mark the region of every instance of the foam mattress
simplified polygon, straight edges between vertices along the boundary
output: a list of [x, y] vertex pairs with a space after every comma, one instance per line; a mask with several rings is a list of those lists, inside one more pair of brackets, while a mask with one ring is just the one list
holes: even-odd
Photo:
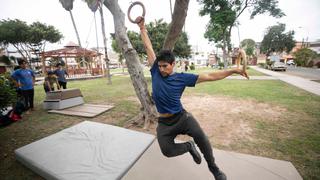
[[100, 123], [85, 121], [72, 127], [63, 130], [57, 133], [17, 149], [15, 153], [17, 160], [46, 179], [69, 179], [86, 180], [90, 179], [99, 180], [107, 180], [120, 179], [132, 166], [152, 143], [156, 137], [151, 135], [122, 128]]

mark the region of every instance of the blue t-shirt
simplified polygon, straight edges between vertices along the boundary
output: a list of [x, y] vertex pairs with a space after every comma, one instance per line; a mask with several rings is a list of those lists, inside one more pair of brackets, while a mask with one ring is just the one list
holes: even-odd
[[22, 85], [21, 90], [28, 90], [33, 89], [33, 79], [35, 76], [34, 72], [32, 70], [28, 69], [19, 69], [15, 71], [14, 71], [12, 75], [12, 78], [16, 80], [16, 81], [21, 83]]
[[180, 99], [184, 90], [186, 86], [190, 87], [194, 87], [198, 78], [198, 75], [187, 73], [175, 73], [166, 77], [162, 77], [159, 70], [157, 61], [155, 61], [151, 69], [150, 68], [152, 79], [152, 97], [156, 105], [158, 112], [163, 114], [165, 113], [174, 114], [179, 112], [183, 110], [183, 108]]
[[54, 72], [57, 77], [58, 77], [58, 81], [62, 82], [66, 82], [65, 74], [66, 76], [67, 74], [67, 72], [66, 71], [62, 69], [63, 70], [58, 69], [57, 68]]

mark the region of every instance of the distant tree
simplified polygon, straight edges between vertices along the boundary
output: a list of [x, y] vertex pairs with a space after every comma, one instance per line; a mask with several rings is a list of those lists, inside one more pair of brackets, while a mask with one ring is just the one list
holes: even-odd
[[[169, 27], [169, 25], [161, 19], [150, 23], [146, 25], [146, 27], [150, 36], [151, 41], [155, 52], [159, 52], [163, 47], [163, 43], [166, 37]], [[191, 51], [191, 47], [188, 43], [188, 38], [186, 33], [182, 32], [179, 37], [176, 43], [175, 44], [173, 51], [177, 57], [186, 58], [190, 57]], [[133, 31], [128, 31], [127, 33], [130, 40], [133, 46], [136, 50], [140, 58], [144, 58], [146, 55], [145, 49], [141, 39], [140, 34], [137, 33]], [[114, 39], [112, 45], [113, 50], [119, 53], [121, 51], [120, 50], [117, 46], [117, 44]]]
[[261, 47], [260, 48], [261, 52], [269, 54], [269, 53], [274, 51], [277, 52], [284, 52], [282, 51], [290, 52], [293, 48], [295, 46], [294, 35], [294, 31], [290, 31], [286, 33], [285, 34], [285, 29], [286, 25], [284, 24], [279, 23], [278, 25], [275, 25], [267, 28], [266, 34], [265, 34], [263, 39], [261, 43]]
[[278, 7], [278, 0], [198, 0], [199, 4], [203, 6], [200, 11], [201, 16], [209, 15], [210, 19], [207, 25], [206, 30], [204, 37], [208, 39], [211, 42], [217, 43], [221, 44], [222, 49], [225, 69], [227, 65], [227, 51], [231, 51], [231, 45], [230, 41], [232, 28], [237, 24], [237, 20], [242, 13], [247, 9], [251, 12], [250, 18], [253, 19], [257, 15], [261, 14], [268, 13], [272, 16], [278, 18], [284, 16], [284, 14]]
[[242, 40], [240, 44], [241, 48], [243, 48], [248, 56], [252, 56], [250, 57], [254, 56], [255, 45], [255, 41], [251, 39], [246, 39]]
[[23, 58], [27, 59], [27, 57], [30, 57], [30, 53], [28, 50], [28, 45], [27, 47], [30, 28], [26, 22], [18, 20], [18, 19], [13, 20], [7, 19], [9, 20], [1, 20], [0, 23], [0, 43], [6, 46], [11, 45], [16, 48], [19, 53]]
[[40, 52], [44, 51], [47, 43], [53, 43], [57, 42], [62, 39], [62, 35], [55, 27], [38, 22], [35, 22], [29, 26], [26, 22], [17, 19], [13, 20], [7, 19], [9, 20], [4, 20], [0, 21], [0, 43], [6, 45], [6, 46], [11, 45], [16, 48], [22, 57], [26, 59], [31, 60], [31, 52], [41, 51]]
[[140, 58], [141, 59], [147, 56], [146, 55], [146, 54], [143, 43], [141, 39], [140, 34], [137, 33], [133, 31], [128, 31], [127, 33], [130, 40], [130, 41], [137, 52]]
[[37, 50], [41, 52], [45, 51], [45, 46], [46, 48], [47, 43], [55, 43], [59, 41], [63, 38], [63, 35], [53, 26], [38, 22], [33, 22], [29, 27], [29, 35], [27, 44], [29, 45], [29, 48], [35, 51], [37, 51]]
[[312, 66], [313, 64], [313, 60], [317, 57], [317, 53], [314, 51], [310, 49], [306, 48], [302, 48], [295, 52], [294, 51], [295, 61], [296, 62], [298, 66]]
[[[170, 25], [165, 22], [163, 22], [163, 18], [159, 20], [155, 20], [155, 22], [152, 22], [146, 25], [152, 44], [155, 52], [159, 52], [160, 50], [164, 48], [165, 44], [166, 37], [167, 37], [170, 26]], [[174, 53], [177, 57], [186, 58], [190, 57], [191, 51], [191, 47], [188, 43], [188, 37], [186, 33], [182, 31], [174, 45], [173, 50]]]

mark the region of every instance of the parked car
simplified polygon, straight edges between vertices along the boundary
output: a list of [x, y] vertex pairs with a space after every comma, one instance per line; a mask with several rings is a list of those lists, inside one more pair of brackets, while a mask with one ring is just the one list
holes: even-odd
[[288, 60], [287, 63], [287, 65], [295, 65], [295, 62], [292, 60]]
[[271, 64], [271, 70], [275, 71], [278, 70], [282, 71], [286, 71], [287, 67], [285, 63], [281, 62], [275, 62]]

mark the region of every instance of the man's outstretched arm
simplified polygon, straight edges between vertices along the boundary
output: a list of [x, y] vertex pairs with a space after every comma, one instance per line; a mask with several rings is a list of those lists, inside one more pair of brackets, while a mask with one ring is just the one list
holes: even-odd
[[216, 72], [208, 73], [199, 74], [199, 75], [198, 79], [196, 83], [199, 83], [209, 81], [214, 81], [223, 79], [233, 74], [238, 74], [243, 76], [249, 79], [249, 77], [246, 72], [245, 72], [241, 69], [233, 69], [229, 70], [220, 71]]
[[147, 31], [144, 24], [144, 18], [142, 17], [137, 17], [138, 25], [140, 29], [141, 36], [147, 55], [148, 64], [151, 66], [152, 66], [156, 58], [156, 56], [153, 49], [152, 44], [147, 33]]

